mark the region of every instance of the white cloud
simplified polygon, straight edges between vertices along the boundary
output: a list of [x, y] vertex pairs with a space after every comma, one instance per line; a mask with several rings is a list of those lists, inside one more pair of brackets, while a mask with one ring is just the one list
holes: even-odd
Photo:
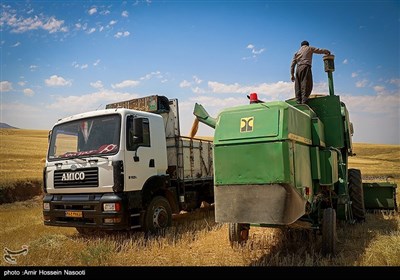
[[[183, 88], [187, 88], [190, 87], [194, 84], [198, 85], [202, 83], [203, 81], [201, 79], [194, 75], [192, 78], [193, 78], [193, 82], [190, 82], [186, 80], [182, 81], [179, 85], [179, 87]], [[193, 90], [192, 91], [197, 93], [204, 92], [206, 91], [204, 90], [199, 89], [201, 88], [196, 87], [191, 89]]]
[[191, 83], [186, 80], [182, 81], [179, 85], [179, 87], [184, 88], [190, 87], [191, 85]]
[[115, 38], [119, 38], [126, 37], [130, 35], [130, 32], [129, 31], [125, 31], [123, 32], [117, 32], [114, 36]]
[[83, 65], [78, 64], [75, 60], [73, 63], [72, 61], [72, 66], [75, 68], [85, 69], [88, 68], [88, 64], [81, 64]]
[[23, 90], [24, 95], [27, 96], [33, 96], [35, 92], [31, 89], [29, 88], [27, 88]]
[[[359, 142], [361, 138], [365, 141], [372, 143], [385, 143], [400, 144], [399, 107], [398, 105], [400, 100], [398, 95], [385, 95], [361, 96], [341, 95], [341, 100], [345, 103], [350, 115], [350, 120], [353, 124], [355, 128], [354, 141]], [[383, 140], [382, 135], [385, 135], [385, 140]]]
[[88, 10], [88, 14], [91, 15], [95, 14], [96, 12], [97, 14], [97, 8], [96, 7], [92, 7], [92, 8]]
[[20, 81], [19, 80], [18, 85], [22, 87], [26, 85], [26, 81]]
[[196, 76], [193, 76], [194, 82], [197, 84], [201, 84], [202, 82], [202, 80]]
[[128, 10], [127, 12], [126, 10], [122, 12], [121, 15], [123, 17], [128, 17], [129, 15]]
[[358, 81], [357, 81], [355, 85], [357, 86], [355, 87], [362, 88], [363, 88], [367, 86], [369, 81], [365, 79], [364, 80]]
[[67, 27], [63, 27], [64, 20], [58, 20], [54, 17], [50, 17], [47, 21], [47, 22], [43, 24], [43, 29], [49, 31], [49, 33], [54, 33], [59, 31], [66, 32], [68, 31]]
[[[36, 106], [33, 106], [15, 102], [16, 103], [7, 103], [3, 104], [3, 109], [4, 111], [8, 111], [17, 112], [16, 114], [20, 114], [23, 116], [22, 112], [36, 113], [40, 111], [40, 108]], [[27, 116], [23, 117], [26, 118], [26, 117]]]
[[111, 26], [116, 24], [118, 22], [116, 20], [112, 20], [109, 22], [109, 26], [110, 24]]
[[253, 48], [252, 52], [255, 56], [256, 55], [263, 53], [265, 50], [265, 48], [263, 48], [258, 50], [254, 49]]
[[[257, 95], [262, 95], [266, 98], [273, 100], [281, 100], [291, 98], [293, 94], [293, 83], [279, 81], [275, 83], [267, 84], [269, 83], [263, 83], [256, 85], [240, 85], [239, 83], [227, 84], [222, 83], [213, 81], [208, 81], [208, 91], [211, 91], [213, 93], [219, 93], [242, 94], [249, 94], [253, 92], [259, 93]], [[314, 85], [317, 89], [318, 84]]]
[[0, 91], [3, 92], [7, 92], [13, 90], [12, 85], [12, 83], [8, 81], [1, 81], [0, 84]]
[[354, 72], [352, 72], [351, 75], [352, 78], [354, 78], [358, 76], [358, 73]]
[[94, 110], [101, 108], [105, 108], [105, 104], [127, 100], [139, 97], [139, 95], [126, 93], [117, 92], [110, 90], [102, 89], [101, 91], [89, 94], [77, 96], [72, 95], [65, 97], [56, 97], [56, 101], [46, 106], [45, 108], [60, 111], [67, 112], [67, 115]]
[[91, 86], [94, 88], [100, 89], [103, 88], [103, 85], [101, 81], [99, 80], [95, 82], [91, 82], [90, 85]]
[[39, 67], [36, 65], [30, 65], [29, 69], [32, 71], [34, 71]]
[[242, 86], [238, 83], [230, 84], [226, 84], [218, 82], [213, 81], [209, 81], [208, 83], [208, 87], [210, 88], [213, 93], [248, 93], [248, 88]]
[[378, 86], [374, 86], [373, 88], [375, 92], [376, 92], [378, 96], [383, 95], [390, 94], [386, 89], [384, 86], [376, 85]]
[[54, 16], [49, 17], [43, 14], [35, 15], [30, 17], [26, 17], [19, 15], [17, 15], [16, 11], [8, 9], [8, 6], [3, 6], [3, 11], [1, 15], [0, 20], [1, 25], [10, 28], [11, 32], [18, 33], [23, 33], [28, 31], [41, 29], [50, 32], [48, 33], [63, 32], [67, 32], [68, 28], [64, 24], [64, 20], [59, 20]]
[[344, 59], [342, 63], [344, 64], [348, 64], [348, 59]]
[[139, 81], [129, 80], [125, 80], [120, 83], [114, 84], [113, 83], [112, 88], [120, 88], [133, 87], [137, 86], [140, 82]]
[[96, 30], [96, 28], [90, 28], [87, 32], [87, 34], [90, 34], [95, 32]]
[[248, 57], [242, 57], [243, 60], [245, 60], [253, 58], [253, 59], [257, 58], [257, 56], [265, 51], [265, 48], [262, 48], [257, 50], [253, 44], [248, 44], [246, 48], [251, 50], [252, 54], [252, 56]]
[[140, 80], [148, 80], [152, 78], [153, 77], [160, 78], [160, 79], [164, 77], [162, 76], [160, 71], [156, 71], [145, 75], [146, 76], [140, 77]]
[[396, 86], [400, 87], [400, 79], [390, 79], [389, 83], [392, 84], [396, 85]]
[[46, 85], [51, 87], [62, 86], [69, 86], [73, 83], [70, 81], [65, 80], [63, 77], [61, 77], [56, 75], [52, 75], [51, 77], [45, 80]]
[[102, 15], [106, 15], [110, 14], [110, 11], [108, 10], [103, 10], [105, 11], [101, 11], [100, 14]]
[[97, 64], [99, 64], [101, 60], [99, 59], [97, 59], [93, 64], [94, 67], [95, 65], [95, 67], [99, 65]]
[[48, 110], [44, 110], [44, 106], [20, 103], [16, 102], [12, 103], [2, 103], [2, 120], [10, 125], [20, 128], [27, 129], [50, 129], [53, 124], [59, 117], [59, 112], [53, 112]]
[[21, 43], [20, 42], [16, 42], [15, 44], [10, 47], [17, 47], [21, 45]]

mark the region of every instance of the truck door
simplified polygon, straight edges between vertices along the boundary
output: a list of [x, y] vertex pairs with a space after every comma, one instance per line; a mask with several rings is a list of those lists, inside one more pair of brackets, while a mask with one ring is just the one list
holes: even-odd
[[154, 149], [152, 148], [151, 141], [150, 128], [151, 124], [149, 118], [134, 116], [128, 116], [126, 130], [126, 154], [124, 168], [126, 186], [125, 187], [125, 191], [141, 190], [147, 179], [156, 174]]

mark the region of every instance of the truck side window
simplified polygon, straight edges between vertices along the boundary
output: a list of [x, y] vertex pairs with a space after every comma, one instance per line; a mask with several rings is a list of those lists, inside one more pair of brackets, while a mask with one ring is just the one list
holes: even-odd
[[127, 125], [127, 150], [137, 150], [139, 146], [150, 147], [150, 135], [149, 120], [146, 118], [134, 118], [133, 116], [129, 116], [128, 118]]

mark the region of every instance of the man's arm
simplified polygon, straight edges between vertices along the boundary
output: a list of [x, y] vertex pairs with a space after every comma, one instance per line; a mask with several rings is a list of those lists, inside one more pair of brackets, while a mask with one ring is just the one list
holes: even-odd
[[292, 60], [291, 65], [290, 71], [291, 75], [291, 81], [294, 82], [295, 80], [294, 73], [295, 67], [297, 63], [296, 56], [296, 54], [295, 54]]
[[313, 47], [310, 47], [313, 53], [319, 54], [323, 54], [330, 55], [330, 51], [326, 49]]

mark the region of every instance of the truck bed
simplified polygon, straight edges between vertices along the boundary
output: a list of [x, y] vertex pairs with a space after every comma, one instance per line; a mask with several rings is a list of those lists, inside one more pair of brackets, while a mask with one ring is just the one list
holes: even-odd
[[186, 137], [185, 136], [167, 137], [167, 147], [168, 171], [172, 179], [177, 179], [185, 181], [188, 180], [205, 179], [209, 179], [213, 177], [212, 145], [212, 141], [203, 139]]

